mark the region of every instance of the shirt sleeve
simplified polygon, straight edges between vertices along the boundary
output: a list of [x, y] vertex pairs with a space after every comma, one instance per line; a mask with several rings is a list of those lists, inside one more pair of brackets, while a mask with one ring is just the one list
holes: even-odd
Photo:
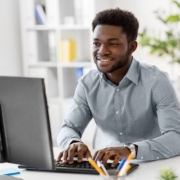
[[175, 156], [179, 154], [180, 154], [180, 109], [179, 102], [171, 82], [165, 74], [161, 73], [157, 79], [153, 90], [152, 91], [152, 103], [154, 103], [156, 113], [157, 113], [158, 122], [161, 134], [161, 136], [151, 139], [135, 143], [138, 147], [137, 159], [150, 160], [154, 160], [168, 158]]
[[90, 110], [88, 104], [85, 91], [82, 83], [81, 80], [80, 80], [77, 86], [74, 97], [74, 101], [73, 104], [65, 118], [63, 122], [63, 124], [59, 132], [57, 139], [58, 146], [63, 150], [63, 149], [67, 148], [72, 141], [81, 141], [81, 138], [84, 131], [86, 127], [92, 118], [92, 115]]

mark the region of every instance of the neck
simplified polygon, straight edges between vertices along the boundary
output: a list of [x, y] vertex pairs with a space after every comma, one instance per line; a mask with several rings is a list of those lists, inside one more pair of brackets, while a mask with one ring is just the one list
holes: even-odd
[[124, 65], [124, 67], [117, 70], [111, 73], [106, 73], [106, 77], [114, 84], [118, 85], [119, 83], [123, 78], [127, 72], [131, 64], [132, 60], [132, 57], [131, 59], [126, 65], [125, 67]]

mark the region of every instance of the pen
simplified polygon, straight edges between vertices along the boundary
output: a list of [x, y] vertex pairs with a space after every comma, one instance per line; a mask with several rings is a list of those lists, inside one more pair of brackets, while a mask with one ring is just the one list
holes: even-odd
[[124, 159], [121, 159], [121, 161], [118, 166], [117, 169], [118, 172], [123, 166], [126, 160], [126, 158], [122, 158]]
[[[125, 175], [126, 171], [127, 173], [127, 168], [129, 170], [130, 167], [129, 162], [132, 158], [133, 160], [134, 154], [131, 153], [128, 157], [125, 163], [124, 164], [124, 165], [120, 171], [117, 176], [121, 176]], [[128, 167], [128, 165], [129, 165], [129, 166]]]
[[134, 154], [132, 153], [128, 156], [127, 161], [130, 161], [132, 158], [133, 160]]
[[126, 158], [123, 158], [119, 164], [117, 168], [116, 178], [117, 177], [120, 175], [120, 172], [123, 166], [126, 161]]
[[100, 175], [105, 176], [105, 172], [103, 172], [103, 170], [97, 166], [97, 165], [93, 159], [92, 158], [88, 158], [89, 163], [98, 171]]
[[109, 175], [106, 169], [102, 163], [98, 160], [97, 161], [97, 165], [102, 168], [105, 173], [105, 177], [106, 175], [108, 179], [109, 177]]
[[131, 167], [131, 165], [129, 163], [126, 169], [126, 175], [127, 173]]

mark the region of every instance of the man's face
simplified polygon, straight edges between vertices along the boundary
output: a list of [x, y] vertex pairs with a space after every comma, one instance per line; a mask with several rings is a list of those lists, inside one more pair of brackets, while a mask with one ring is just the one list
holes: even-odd
[[93, 46], [93, 55], [94, 61], [97, 67], [101, 72], [106, 73], [111, 73], [124, 67], [131, 61], [131, 53], [130, 53], [126, 34], [124, 33], [123, 32], [121, 27], [119, 26], [103, 25], [99, 25], [94, 29]]

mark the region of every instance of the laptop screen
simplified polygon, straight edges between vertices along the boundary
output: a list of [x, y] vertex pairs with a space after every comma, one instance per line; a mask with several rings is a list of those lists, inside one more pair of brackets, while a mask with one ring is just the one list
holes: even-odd
[[39, 78], [10, 77], [2, 77], [1, 75], [0, 80], [0, 137], [0, 159], [2, 163], [2, 161], [31, 166], [34, 167], [46, 169], [54, 169], [54, 161], [52, 149], [52, 142], [50, 126], [48, 111], [47, 101], [46, 97], [45, 90], [44, 80]]

